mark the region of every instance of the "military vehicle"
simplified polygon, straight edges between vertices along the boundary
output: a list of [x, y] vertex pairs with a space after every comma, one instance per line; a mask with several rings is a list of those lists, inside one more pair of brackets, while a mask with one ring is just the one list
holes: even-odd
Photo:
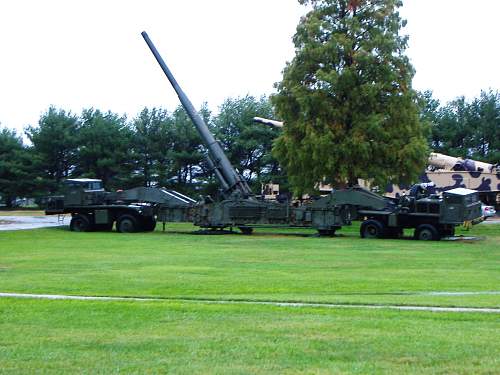
[[[438, 153], [431, 153], [426, 171], [420, 176], [419, 180], [424, 183], [434, 183], [434, 186], [430, 188], [431, 193], [437, 193], [456, 188], [465, 188], [478, 191], [481, 201], [488, 205], [500, 207], [500, 166], [469, 159], [462, 159]], [[407, 191], [409, 187], [404, 185], [390, 185], [386, 187], [386, 195], [396, 197], [403, 195]]]
[[101, 180], [97, 179], [79, 178], [81, 179], [68, 179], [63, 182], [62, 195], [47, 197], [45, 215], [59, 215], [69, 213], [71, 214], [70, 230], [79, 232], [92, 231], [107, 231], [112, 229], [115, 222], [117, 232], [127, 232], [150, 231], [155, 230], [157, 217], [163, 218], [168, 217], [170, 221], [189, 221], [189, 209], [196, 202], [188, 197], [172, 190], [141, 187], [113, 192], [105, 191]]
[[[291, 226], [314, 227], [321, 235], [332, 235], [344, 225], [350, 225], [353, 220], [362, 220], [361, 237], [399, 237], [405, 228], [415, 228], [415, 238], [423, 240], [436, 240], [444, 236], [453, 235], [455, 226], [463, 223], [477, 221], [481, 216], [481, 204], [475, 191], [464, 189], [457, 189], [447, 192], [441, 196], [428, 194], [425, 185], [416, 186], [409, 195], [397, 200], [380, 196], [360, 187], [333, 191], [328, 196], [300, 205], [265, 201], [256, 197], [251, 191], [246, 182], [232, 166], [219, 143], [215, 139], [175, 79], [146, 32], [142, 32], [142, 36], [176, 93], [181, 103], [196, 127], [207, 148], [207, 161], [221, 184], [221, 200], [214, 200], [208, 197], [194, 206], [194, 225], [215, 230], [230, 227], [239, 227], [244, 234], [251, 234], [253, 225], [278, 224]], [[274, 126], [283, 126], [280, 122], [258, 118], [255, 120]]]

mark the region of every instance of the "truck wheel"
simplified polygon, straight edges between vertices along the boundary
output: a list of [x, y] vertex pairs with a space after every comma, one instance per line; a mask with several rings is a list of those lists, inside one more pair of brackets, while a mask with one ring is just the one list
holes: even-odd
[[119, 217], [116, 222], [116, 227], [118, 232], [123, 233], [132, 233], [137, 231], [139, 226], [137, 220], [134, 216], [125, 214]]
[[382, 223], [376, 220], [365, 220], [361, 225], [360, 230], [360, 234], [362, 238], [382, 238], [384, 234], [384, 227]]
[[85, 232], [90, 231], [91, 227], [90, 221], [87, 215], [79, 214], [74, 216], [73, 216], [70, 222], [70, 229], [71, 231], [80, 232]]
[[435, 240], [439, 240], [440, 238], [438, 231], [436, 229], [433, 225], [427, 224], [423, 224], [421, 225], [420, 225], [416, 228], [414, 237], [419, 240], [426, 241]]

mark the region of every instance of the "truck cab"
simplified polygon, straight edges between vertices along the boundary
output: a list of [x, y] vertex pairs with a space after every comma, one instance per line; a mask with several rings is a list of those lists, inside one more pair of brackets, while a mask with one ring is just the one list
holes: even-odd
[[75, 179], [68, 179], [63, 182], [64, 200], [64, 204], [67, 208], [69, 206], [90, 205], [100, 204], [104, 202], [105, 192], [103, 185], [102, 180], [98, 179], [80, 178]]

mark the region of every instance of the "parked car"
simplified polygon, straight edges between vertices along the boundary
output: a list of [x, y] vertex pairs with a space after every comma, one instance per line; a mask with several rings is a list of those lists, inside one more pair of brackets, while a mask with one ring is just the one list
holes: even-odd
[[492, 217], [496, 215], [496, 211], [494, 207], [492, 206], [490, 206], [482, 205], [482, 215], [485, 219], [489, 217]]

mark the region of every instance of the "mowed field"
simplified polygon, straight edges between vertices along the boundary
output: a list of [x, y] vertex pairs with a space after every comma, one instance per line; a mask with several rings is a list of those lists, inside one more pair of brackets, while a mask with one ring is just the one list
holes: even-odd
[[[395, 373], [473, 373], [496, 374], [500, 366], [500, 314], [486, 313], [396, 311], [387, 309], [300, 307], [255, 304], [251, 301], [306, 302], [339, 304], [483, 307], [500, 308], [500, 224], [481, 224], [462, 234], [482, 237], [480, 241], [460, 241], [420, 242], [409, 240], [364, 240], [359, 238], [357, 224], [341, 230], [336, 238], [315, 238], [308, 230], [261, 229], [253, 236], [235, 235], [211, 236], [193, 235], [189, 224], [171, 224], [165, 234], [159, 228], [153, 233], [122, 234], [114, 233], [73, 233], [63, 228], [0, 232], [0, 292], [97, 296], [156, 297], [160, 301], [64, 301], [0, 298], [0, 373], [51, 373], [74, 372], [101, 373]], [[230, 304], [209, 303], [209, 301], [234, 301]]]

